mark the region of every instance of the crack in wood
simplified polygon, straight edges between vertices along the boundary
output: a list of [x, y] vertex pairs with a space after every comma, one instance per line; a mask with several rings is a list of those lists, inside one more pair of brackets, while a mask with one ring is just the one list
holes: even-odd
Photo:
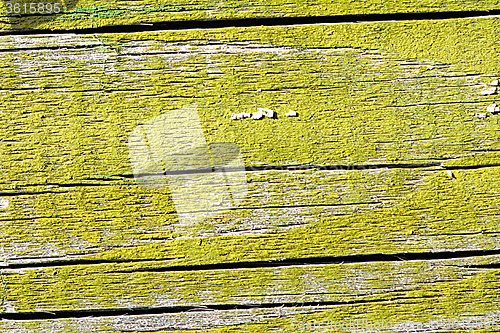
[[60, 260], [40, 262], [36, 262], [13, 264], [9, 264], [0, 266], [0, 269], [16, 269], [35, 268], [58, 267], [67, 266], [90, 265], [108, 264], [123, 263], [136, 263], [153, 262], [173, 260], [177, 258], [168, 258], [156, 259], [121, 259], [99, 260]]
[[[365, 170], [372, 169], [370, 170], [379, 169], [414, 169], [441, 166], [441, 163], [406, 164], [402, 163], [398, 164], [383, 164], [361, 165], [311, 165], [307, 164], [295, 165], [280, 165], [258, 166], [246, 166], [244, 170], [239, 167], [226, 167], [222, 170], [225, 172], [238, 172], [245, 171], [249, 172], [256, 171], [284, 171], [315, 170], [326, 170], [330, 171], [335, 170]], [[202, 168], [200, 169], [166, 171], [161, 174], [152, 174], [146, 173], [131, 175], [133, 174], [114, 175], [111, 177], [136, 178], [154, 176], [158, 176], [207, 173], [216, 172], [219, 168]]]
[[[500, 164], [485, 164], [469, 166], [445, 166], [441, 163], [426, 163], [420, 164], [412, 163], [406, 164], [402, 163], [396, 164], [351, 165], [310, 165], [306, 164], [302, 165], [249, 166], [245, 167], [245, 172], [260, 171], [289, 171], [312, 170], [326, 170], [330, 171], [339, 170], [365, 170], [388, 169], [413, 169], [435, 167], [441, 167], [448, 170], [466, 170], [477, 169], [500, 166]], [[110, 177], [119, 177], [128, 179], [153, 176], [155, 177], [171, 175], [198, 174], [215, 172], [219, 169], [213, 168], [204, 168], [200, 169], [183, 170], [171, 171], [166, 171], [161, 174], [136, 174], [135, 176], [132, 174], [119, 174], [113, 175]], [[239, 172], [244, 171], [240, 168], [229, 167], [224, 168], [224, 172]]]
[[0, 49], [0, 53], [10, 53], [14, 52], [31, 51], [52, 50], [63, 51], [63, 50], [74, 49], [74, 50], [79, 49], [90, 49], [102, 46], [101, 44], [88, 44], [86, 45], [76, 45], [54, 46], [49, 46], [27, 47], [22, 47], [10, 48]]
[[[306, 258], [288, 258], [275, 260], [242, 262], [233, 262], [212, 264], [190, 265], [171, 266], [148, 268], [141, 268], [129, 270], [118, 270], [112, 272], [116, 273], [153, 272], [180, 271], [194, 271], [213, 270], [236, 269], [258, 268], [275, 267], [298, 266], [315, 265], [328, 265], [377, 262], [412, 261], [426, 261], [488, 256], [500, 254], [500, 249], [498, 250], [479, 250], [412, 253], [380, 254], [312, 257]], [[163, 261], [174, 260], [177, 258], [163, 258], [161, 259], [151, 258], [149, 259], [126, 259], [104, 260], [63, 260], [32, 263], [8, 264], [0, 267], [0, 269], [8, 269], [12, 270], [17, 269], [88, 265], [93, 265], [111, 263], [117, 263], [158, 262]]]
[[482, 11], [457, 11], [435, 12], [405, 13], [381, 14], [344, 15], [324, 16], [288, 17], [263, 17], [257, 18], [223, 19], [190, 20], [178, 21], [150, 22], [145, 22], [126, 25], [112, 25], [93, 28], [58, 30], [41, 29], [25, 30], [12, 30], [0, 31], [0, 35], [14, 35], [65, 34], [69, 33], [78, 34], [89, 34], [112, 33], [137, 32], [167, 30], [212, 29], [231, 27], [279, 26], [287, 25], [288, 26], [299, 25], [345, 23], [385, 22], [427, 20], [437, 20], [482, 17], [495, 16], [500, 14], [500, 10], [486, 10]]
[[471, 265], [467, 265], [467, 268], [484, 269], [500, 269], [500, 263], [490, 263], [492, 264], [487, 264]]
[[193, 265], [164, 267], [146, 268], [116, 271], [120, 273], [129, 273], [141, 271], [157, 272], [164, 271], [191, 271], [206, 270], [227, 269], [250, 268], [275, 267], [292, 266], [317, 265], [345, 264], [354, 263], [405, 261], [423, 261], [450, 259], [495, 255], [500, 254], [500, 250], [472, 250], [470, 251], [454, 251], [438, 252], [416, 253], [378, 254], [356, 255], [315, 257], [307, 258], [292, 258], [277, 260], [245, 262]]
[[[38, 320], [59, 319], [72, 318], [95, 317], [135, 316], [142, 315], [194, 312], [257, 309], [292, 308], [305, 307], [337, 306], [348, 305], [355, 305], [375, 303], [384, 303], [402, 300], [413, 300], [418, 299], [415, 297], [395, 297], [388, 300], [384, 299], [362, 300], [345, 301], [341, 302], [337, 301], [289, 302], [291, 303], [272, 303], [250, 304], [220, 304], [185, 306], [155, 307], [122, 308], [100, 309], [78, 310], [47, 311], [7, 313], [0, 313], [1, 320]], [[439, 295], [434, 295], [430, 296], [423, 296], [417, 298], [429, 298], [443, 297]]]
[[35, 195], [52, 193], [55, 194], [66, 193], [64, 192], [46, 191], [18, 191], [14, 192], [0, 192], [0, 197], [7, 196], [12, 196], [31, 195]]

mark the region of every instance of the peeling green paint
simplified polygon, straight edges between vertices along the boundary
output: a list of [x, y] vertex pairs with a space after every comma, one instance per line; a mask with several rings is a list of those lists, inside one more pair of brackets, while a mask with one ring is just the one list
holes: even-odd
[[255, 0], [243, 2], [239, 1], [230, 1], [210, 3], [200, 3], [189, 0], [179, 0], [174, 3], [166, 1], [136, 1], [132, 4], [128, 4], [118, 1], [67, 1], [62, 1], [62, 13], [55, 15], [48, 15], [8, 17], [6, 5], [0, 6], [0, 15], [5, 16], [10, 24], [3, 23], [0, 27], [4, 30], [17, 29], [78, 29], [112, 25], [183, 20], [244, 18], [267, 17], [283, 17], [368, 14], [418, 12], [459, 11], [491, 10], [500, 8], [497, 0], [490, 0], [479, 2], [470, 0], [462, 1], [445, 1], [423, 0], [407, 2], [401, 1], [372, 0], [368, 2], [361, 2], [352, 0], [344, 1], [315, 0], [306, 2], [285, 0], [260, 2]]
[[[298, 220], [296, 211], [283, 214], [263, 233], [242, 234], [247, 219], [260, 223], [270, 220], [271, 210], [233, 210], [187, 230], [177, 228], [173, 205], [166, 190], [146, 191], [120, 176], [130, 175], [126, 137], [134, 127], [162, 113], [197, 101], [208, 142], [236, 142], [241, 148], [248, 165], [311, 163], [317, 164], [442, 163], [448, 167], [498, 164], [498, 116], [477, 120], [468, 113], [485, 108], [496, 96], [479, 96], [478, 79], [486, 83], [498, 76], [497, 18], [482, 19], [319, 26], [257, 28], [107, 35], [77, 39], [72, 42], [95, 45], [85, 49], [2, 53], [0, 102], [2, 106], [1, 161], [2, 192], [35, 191], [10, 197], [9, 211], [0, 211], [4, 237], [1, 243], [10, 259], [19, 256], [79, 254], [87, 258], [171, 258], [170, 264], [195, 264], [332, 255], [498, 248], [499, 167], [453, 169], [456, 179], [449, 179], [444, 168], [333, 171], [273, 172], [249, 174], [250, 205], [260, 205], [267, 192], [266, 205], [357, 204], [352, 207], [336, 208], [305, 207], [299, 214], [311, 218], [295, 228], [283, 229]], [[41, 300], [49, 293], [60, 302], [59, 307], [80, 308], [89, 303], [103, 307], [118, 306], [125, 286], [130, 297], [153, 306], [156, 293], [148, 284], [155, 274], [134, 274], [132, 279], [116, 273], [106, 275], [107, 279], [84, 279], [84, 273], [102, 277], [103, 272], [85, 267], [65, 267], [6, 276], [9, 299], [19, 310], [52, 309]], [[452, 314], [458, 304], [481, 316], [496, 309], [496, 269], [456, 281], [452, 280], [404, 292], [417, 301], [402, 301], [381, 305], [354, 305], [296, 318], [337, 320], [360, 313], [372, 320], [396, 315], [399, 320], [427, 320]], [[234, 111], [262, 106], [277, 110], [278, 118], [259, 121], [235, 121], [222, 117]], [[179, 295], [193, 301], [201, 299], [192, 286], [196, 275], [185, 273], [178, 286], [185, 289]], [[284, 320], [238, 326], [249, 331], [264, 331], [274, 325], [288, 330]], [[219, 300], [227, 298], [248, 281], [243, 280], [220, 290]], [[319, 282], [338, 277], [338, 272], [327, 271], [316, 276]], [[279, 189], [278, 183], [299, 194], [292, 199]], [[248, 282], [261, 286], [269, 276], [249, 278]], [[298, 118], [280, 117], [290, 108], [300, 113]], [[75, 286], [85, 287], [81, 299], [74, 298]], [[364, 205], [360, 202], [380, 200], [379, 206]], [[147, 52], [174, 51], [170, 57]], [[423, 296], [434, 296], [437, 304], [430, 304]], [[1, 37], [0, 43], [16, 41], [13, 37]], [[408, 268], [418, 271], [422, 266], [415, 263]], [[379, 271], [389, 270], [389, 265], [380, 264]], [[216, 50], [220, 41], [228, 50]], [[54, 54], [63, 58], [46, 61]], [[121, 288], [108, 290], [114, 282]], [[289, 289], [300, 287], [292, 281]]]

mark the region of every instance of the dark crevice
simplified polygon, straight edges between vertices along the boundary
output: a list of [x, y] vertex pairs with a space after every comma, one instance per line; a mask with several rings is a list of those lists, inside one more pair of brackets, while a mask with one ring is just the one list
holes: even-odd
[[[388, 299], [362, 300], [346, 301], [342, 302], [334, 301], [300, 302], [275, 303], [247, 304], [219, 304], [180, 306], [157, 307], [118, 308], [108, 309], [70, 310], [60, 311], [21, 312], [13, 313], [4, 313], [0, 314], [0, 318], [4, 320], [38, 320], [59, 319], [72, 318], [95, 317], [135, 316], [141, 315], [164, 314], [194, 312], [217, 311], [245, 310], [256, 309], [294, 308], [299, 307], [320, 307], [350, 305], [360, 305], [374, 303], [399, 301], [404, 300], [415, 300], [415, 297], [395, 297]], [[430, 298], [443, 297], [439, 295], [433, 296], [423, 296], [419, 298]]]
[[488, 264], [470, 265], [465, 266], [468, 268], [487, 269], [500, 269], [500, 263], [495, 263], [493, 264]]
[[42, 219], [53, 219], [58, 217], [46, 216], [35, 216], [37, 217], [21, 218], [16, 218], [0, 219], [0, 222], [5, 222], [22, 221], [32, 221]]
[[288, 171], [311, 170], [315, 169], [320, 170], [356, 170], [379, 169], [385, 169], [383, 168], [393, 169], [424, 168], [441, 166], [441, 163], [428, 163], [418, 164], [412, 163], [414, 164], [384, 164], [362, 165], [292, 165], [258, 166], [236, 167], [212, 168], [207, 168], [187, 170], [167, 171], [161, 174], [139, 174], [113, 175], [112, 177], [134, 178], [149, 177], [159, 177], [168, 175], [197, 174], [217, 172], [238, 172], [245, 171], [249, 172], [254, 171], [281, 171], [285, 170]]
[[18, 191], [14, 192], [0, 192], [0, 195], [1, 197], [6, 196], [12, 196], [31, 195], [35, 195], [46, 194], [50, 193], [57, 194], [66, 193], [64, 192], [46, 191]]
[[342, 264], [355, 263], [381, 262], [437, 260], [487, 256], [494, 255], [500, 255], [500, 249], [498, 250], [481, 250], [459, 251], [415, 253], [381, 254], [352, 255], [342, 256], [331, 256], [303, 258], [291, 258], [285, 259], [264, 261], [242, 262], [212, 264], [198, 265], [173, 266], [167, 267], [143, 268], [131, 270], [122, 270], [114, 272], [125, 273], [140, 272], [144, 271], [151, 272], [176, 271], [190, 271], [211, 270], [234, 269], [262, 268], [273, 267], [295, 266], [316, 265]]
[[250, 27], [267, 26], [317, 24], [348, 23], [378, 22], [383, 21], [433, 20], [482, 17], [500, 15], [500, 10], [484, 10], [482, 11], [458, 11], [436, 12], [406, 13], [378, 14], [346, 15], [324, 16], [294, 17], [272, 17], [229, 19], [188, 20], [180, 21], [170, 21], [141, 23], [126, 25], [113, 25], [94, 28], [59, 30], [40, 29], [24, 30], [15, 30], [1, 31], [0, 35], [26, 35], [49, 34], [65, 34], [69, 33], [80, 34], [117, 33], [168, 30], [201, 29], [211, 29], [229, 27]]
[[[172, 271], [196, 271], [213, 270], [236, 269], [261, 268], [295, 266], [319, 265], [380, 262], [437, 260], [473, 257], [481, 257], [495, 255], [500, 255], [500, 249], [496, 250], [479, 250], [435, 252], [384, 254], [374, 254], [335, 256], [310, 257], [306, 258], [291, 258], [274, 260], [258, 261], [248, 261], [225, 263], [171, 266], [148, 268], [141, 268], [129, 270], [119, 270], [111, 271], [111, 273], [155, 272]], [[165, 258], [159, 259], [154, 258], [150, 259], [80, 260], [62, 260], [28, 263], [11, 264], [0, 266], [0, 269], [13, 269], [36, 268], [57, 267], [66, 266], [89, 265], [116, 263], [159, 262], [180, 259], [178, 258]], [[199, 247], [203, 244], [203, 239], [200, 239]]]
[[439, 233], [427, 234], [426, 236], [434, 237], [437, 236], [455, 236], [474, 235], [486, 235], [491, 234], [496, 235], [500, 233], [498, 232], [490, 232], [479, 231], [475, 232], [463, 232], [443, 233]]
[[54, 186], [57, 186], [61, 188], [65, 188], [78, 187], [83, 186], [81, 187], [92, 186], [106, 186], [113, 185], [113, 184], [95, 183], [74, 183], [70, 184], [54, 184]]
[[[481, 104], [485, 102], [483, 101], [470, 101], [460, 100], [462, 101], [458, 101], [438, 102], [418, 103], [407, 104], [403, 105], [387, 105], [383, 107], [386, 108], [402, 108], [406, 107], [425, 106], [436, 106], [440, 105], [465, 104]], [[401, 89], [400, 92], [404, 92]]]
[[487, 164], [468, 166], [459, 166], [445, 167], [446, 169], [455, 170], [468, 170], [484, 168], [489, 167], [499, 167], [500, 165], [499, 163], [495, 163], [497, 164]]
[[[274, 209], [297, 208], [320, 207], [327, 207], [346, 206], [369, 205], [382, 204], [382, 202], [376, 201], [371, 202], [355, 202], [351, 203], [321, 204], [309, 204], [287, 205], [283, 205], [261, 206], [244, 206], [232, 207], [224, 209], [221, 211], [232, 210], [246, 210], [251, 209], [249, 210], [266, 209]], [[212, 211], [217, 211], [215, 210], [209, 210]], [[196, 213], [194, 212], [188, 212], [191, 213]]]
[[[87, 183], [77, 182], [75, 183], [36, 183], [23, 185], [23, 187], [27, 187], [46, 186], [51, 186], [61, 188], [83, 187], [90, 187], [105, 186], [120, 185], [122, 184], [102, 183]], [[61, 192], [56, 192], [59, 193]]]
[[126, 263], [149, 262], [155, 262], [173, 260], [178, 258], [164, 258], [162, 259], [122, 259], [100, 260], [60, 260], [40, 262], [35, 262], [14, 264], [0, 265], [0, 269], [14, 269], [35, 268], [58, 267], [64, 266], [87, 265], [109, 264], [118, 263]]
[[[12, 48], [0, 49], [0, 53], [3, 53], [8, 52], [6, 53], [25, 51], [31, 51], [50, 50], [54, 50], [61, 51], [67, 49], [87, 49], [102, 46], [102, 44], [90, 44], [88, 45], [76, 45], [54, 46], [46, 46], [32, 47], [16, 48]], [[18, 88], [15, 90], [20, 90], [31, 89], [33, 88]], [[4, 33], [0, 32], [0, 36]]]
[[195, 213], [211, 212], [215, 212], [220, 211], [222, 212], [230, 210], [236, 211], [237, 210], [250, 210], [273, 209], [301, 208], [326, 207], [354, 206], [365, 205], [378, 205], [383, 203], [379, 201], [369, 201], [365, 202], [360, 202], [342, 203], [320, 204], [308, 204], [286, 205], [280, 205], [246, 206], [226, 207], [219, 209], [188, 211], [184, 212], [192, 214]]
[[470, 152], [483, 152], [481, 153], [490, 152], [500, 152], [500, 149], [471, 149]]
[[[330, 171], [337, 170], [364, 170], [387, 169], [410, 169], [436, 167], [441, 167], [448, 170], [476, 169], [500, 166], [500, 164], [485, 164], [470, 166], [451, 166], [447, 167], [442, 165], [442, 163], [424, 163], [398, 164], [395, 163], [391, 164], [356, 165], [286, 165], [264, 166], [231, 167], [219, 168], [207, 168], [187, 170], [167, 171], [161, 174], [146, 173], [140, 174], [123, 174], [113, 175], [110, 177], [118, 177], [130, 179], [134, 178], [153, 177], [157, 178], [159, 177], [172, 175], [199, 174], [217, 172], [240, 172], [244, 171], [248, 172], [257, 171], [281, 171], [320, 170], [326, 170]], [[380, 141], [376, 143], [386, 143]], [[453, 158], [443, 159], [444, 160], [448, 160]]]
[[94, 181], [96, 180], [106, 182], [118, 181], [122, 180], [123, 177], [117, 177], [111, 178], [114, 176], [107, 177], [104, 176], [100, 177], [89, 177], [83, 180], [90, 180]]

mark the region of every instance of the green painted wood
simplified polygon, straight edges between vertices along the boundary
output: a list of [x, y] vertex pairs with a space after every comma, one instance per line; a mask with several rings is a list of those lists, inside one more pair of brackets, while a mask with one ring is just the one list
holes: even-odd
[[[410, 318], [406, 321], [396, 322], [379, 319], [372, 321], [365, 320], [361, 314], [370, 309], [360, 305], [353, 305], [344, 307], [304, 307], [277, 309], [230, 310], [216, 312], [203, 310], [178, 314], [171, 314], [140, 316], [128, 316], [120, 317], [50, 320], [36, 323], [30, 322], [15, 323], [9, 322], [2, 322], [2, 327], [13, 330], [22, 328], [23, 332], [35, 332], [39, 329], [43, 329], [48, 332], [70, 332], [80, 330], [99, 332], [168, 332], [173, 330], [181, 332], [190, 332], [194, 330], [214, 332], [226, 332], [230, 331], [249, 332], [266, 332], [270, 329], [274, 329], [284, 332], [295, 332], [300, 329], [304, 332], [351, 332], [357, 330], [377, 330], [381, 332], [390, 332], [397, 328], [402, 332], [410, 331], [431, 332], [484, 332], [497, 332], [498, 312], [494, 311], [486, 317], [471, 315], [419, 322]], [[389, 310], [396, 312], [412, 310], [410, 302], [402, 304], [388, 302], [382, 311]]]
[[56, 258], [69, 259], [94, 258], [117, 259], [144, 258], [172, 258], [171, 265], [196, 264], [318, 256], [378, 253], [425, 252], [470, 249], [497, 249], [498, 245], [494, 240], [498, 231], [498, 197], [496, 188], [489, 185], [498, 183], [498, 167], [475, 170], [453, 171], [458, 179], [450, 179], [444, 170], [429, 169], [419, 170], [406, 170], [402, 169], [361, 171], [258, 172], [247, 175], [249, 194], [235, 210], [222, 211], [202, 223], [189, 226], [180, 225], [172, 203], [164, 190], [146, 190], [132, 184], [128, 186], [108, 183], [97, 186], [46, 185], [37, 193], [8, 197], [10, 208], [2, 217], [3, 233], [2, 245], [9, 262], [46, 261]]
[[[242, 331], [278, 329], [292, 333], [294, 328], [303, 327], [302, 331], [313, 332], [321, 328], [328, 332], [350, 331], [346, 329], [335, 330], [331, 325], [358, 321], [367, 325], [384, 325], [389, 332], [393, 326], [417, 329], [418, 324], [422, 331], [445, 331], [446, 327], [477, 332], [498, 328], [499, 306], [497, 290], [499, 273], [498, 269], [479, 268], [479, 264], [498, 263], [498, 256], [442, 260], [383, 262], [226, 270], [166, 272], [133, 271], [134, 269], [158, 266], [150, 263], [126, 264], [82, 265], [24, 270], [7, 270], [3, 271], [4, 287], [4, 304], [11, 310], [21, 311], [50, 312], [61, 310], [111, 309], [186, 306], [194, 306], [193, 310], [175, 314], [91, 318], [55, 320], [40, 322], [16, 322], [17, 327], [37, 328], [64, 327], [68, 330], [77, 323], [88, 325], [98, 332], [112, 332], [121, 329], [144, 331], [175, 329], [238, 329]], [[214, 310], [214, 306], [234, 304], [253, 305], [255, 310]], [[263, 304], [286, 304], [272, 308], [262, 308]], [[1, 321], [2, 328], [14, 327], [11, 322]]]
[[[261, 2], [254, 1], [195, 2], [190, 0], [164, 1], [108, 1], [72, 0], [58, 1], [46, 0], [33, 2], [26, 0], [3, 1], [0, 7], [1, 23], [0, 28], [4, 30], [21, 29], [73, 29], [99, 27], [108, 25], [125, 24], [135, 24], [181, 20], [244, 18], [269, 17], [287, 17], [329, 15], [346, 15], [392, 13], [455, 11], [489, 10], [500, 9], [498, 0], [490, 0], [478, 2], [470, 0], [462, 1], [439, 1], [429, 0], [407, 1], [394, 1], [374, 0], [363, 2], [351, 0], [345, 1], [316, 0], [307, 2], [286, 0], [278, 0]], [[42, 12], [40, 4], [44, 5]], [[31, 8], [31, 3], [36, 5]]]
[[[498, 258], [439, 261], [355, 264], [190, 272], [115, 272], [122, 269], [335, 255], [498, 249], [499, 115], [479, 119], [469, 114], [484, 111], [498, 96], [479, 94], [498, 74], [498, 18], [459, 20], [231, 29], [83, 36], [1, 37], [0, 134], [0, 196], [4, 207], [0, 210], [4, 312], [173, 305], [319, 301], [348, 302], [335, 306], [184, 313], [159, 316], [140, 327], [148, 316], [0, 323], [4, 329], [71, 330], [78, 324], [97, 331], [166, 331], [171, 326], [196, 329], [264, 331], [274, 328], [297, 332], [296, 324], [344, 320], [348, 317], [373, 321], [389, 317], [397, 322], [489, 318], [498, 314], [498, 270], [467, 267], [473, 263], [496, 263]], [[147, 190], [133, 182], [127, 144], [128, 136], [135, 127], [156, 116], [196, 102], [207, 142], [232, 142], [240, 148], [247, 166], [308, 164], [323, 165], [360, 165], [395, 164], [392, 168], [353, 170], [257, 171], [247, 173], [248, 195], [240, 206], [191, 227], [179, 225], [168, 189]], [[19, 263], [51, 262], [55, 259], [166, 259], [159, 263], [116, 264], [13, 270], [7, 265]], [[277, 119], [231, 121], [228, 116], [235, 111], [254, 111], [261, 106], [277, 111]], [[282, 116], [291, 109], [298, 112], [296, 119]]]
[[[475, 268], [475, 265], [498, 263], [498, 256], [488, 256], [441, 260], [347, 263], [338, 264], [229, 269], [195, 270], [164, 272], [155, 270], [169, 266], [169, 261], [161, 262], [121, 263], [90, 265], [83, 264], [29, 269], [5, 269], [3, 273], [5, 302], [18, 312], [96, 309], [136, 307], [189, 306], [203, 306], [231, 304], [252, 304], [256, 305], [272, 303], [349, 302], [357, 301], [384, 300], [400, 297], [424, 296], [441, 297], [437, 290], [448, 291], [450, 297], [459, 295], [459, 285], [465, 286], [474, 281], [484, 281], [484, 290], [476, 292], [489, 293], [489, 300], [483, 300], [477, 305], [482, 306], [498, 298], [493, 292], [497, 283], [492, 281], [499, 275], [498, 269]], [[486, 284], [486, 280], [491, 281], [491, 285]]]
[[[352, 25], [227, 29], [209, 32], [197, 31], [95, 36], [3, 37], [3, 69], [1, 157], [3, 183], [1, 191], [10, 204], [2, 216], [8, 258], [80, 257], [177, 258], [184, 264], [303, 256], [412, 251], [454, 248], [497, 248], [491, 237], [497, 232], [498, 196], [498, 167], [489, 166], [498, 162], [498, 115], [478, 120], [470, 112], [483, 112], [496, 95], [483, 96], [479, 93], [495, 76], [498, 65], [495, 41], [496, 18], [439, 22], [383, 23]], [[132, 176], [127, 143], [130, 132], [148, 119], [196, 101], [207, 142], [230, 142], [239, 145], [247, 166], [296, 164], [353, 165], [431, 163], [454, 167], [479, 167], [454, 171], [454, 180], [438, 165], [424, 169], [362, 170], [252, 173], [248, 175], [249, 196], [241, 207], [260, 209], [239, 209], [215, 216], [210, 222], [189, 228], [180, 228], [167, 190], [145, 190], [124, 176]], [[227, 117], [236, 110], [254, 111], [259, 107], [270, 107], [279, 114], [276, 119], [234, 121]], [[214, 240], [200, 248], [198, 238], [210, 235]], [[282, 117], [290, 109], [298, 111], [298, 118]], [[391, 239], [405, 239], [405, 242], [387, 242], [386, 235]], [[245, 233], [259, 236], [248, 242]], [[448, 234], [455, 234], [452, 246]], [[53, 44], [62, 48], [55, 53]]]

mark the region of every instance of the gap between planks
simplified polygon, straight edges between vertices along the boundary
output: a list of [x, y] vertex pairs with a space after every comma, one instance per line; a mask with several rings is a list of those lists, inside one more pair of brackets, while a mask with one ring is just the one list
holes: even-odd
[[179, 21], [153, 22], [146, 22], [123, 25], [112, 25], [93, 28], [71, 29], [36, 29], [10, 30], [0, 31], [0, 36], [19, 35], [36, 35], [83, 34], [122, 33], [129, 33], [150, 31], [208, 29], [215, 29], [232, 27], [286, 26], [309, 25], [342, 24], [356, 24], [372, 22], [393, 22], [427, 20], [438, 20], [464, 18], [481, 18], [496, 17], [500, 14], [500, 10], [494, 9], [493, 10], [473, 11], [458, 11], [434, 12], [379, 14], [345, 15], [323, 16], [289, 17], [262, 17], [256, 18], [222, 19], [189, 20]]

